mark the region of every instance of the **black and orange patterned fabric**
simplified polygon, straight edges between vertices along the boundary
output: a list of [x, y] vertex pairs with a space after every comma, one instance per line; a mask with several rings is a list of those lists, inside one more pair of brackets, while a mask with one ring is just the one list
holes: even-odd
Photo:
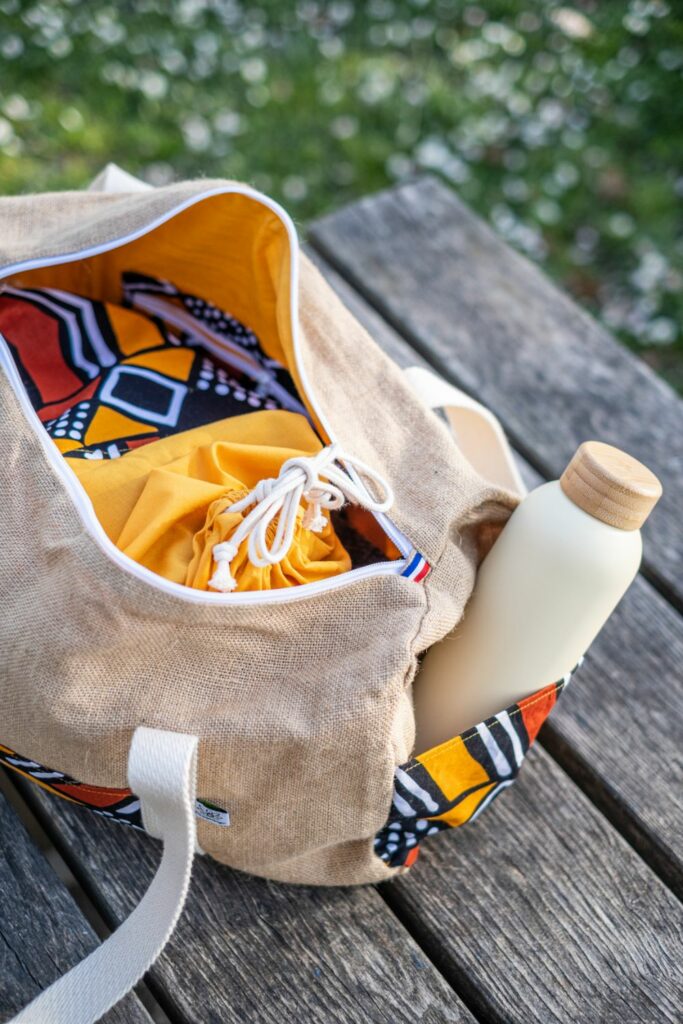
[[[85, 807], [101, 816], [143, 831], [140, 799], [127, 788], [113, 788], [92, 786], [78, 781], [63, 773], [46, 767], [0, 744], [0, 764], [36, 784], [49, 793], [74, 804]], [[197, 799], [195, 808], [196, 816], [223, 827], [230, 824], [229, 812], [205, 800]]]
[[[546, 687], [454, 738], [412, 759], [396, 769], [392, 804], [388, 821], [375, 838], [375, 853], [389, 866], [407, 869], [416, 861], [421, 843], [425, 838], [475, 820], [500, 792], [514, 782], [530, 747], [570, 678], [571, 673], [562, 680]], [[139, 799], [129, 790], [90, 786], [44, 766], [0, 745], [0, 764], [26, 777], [54, 795], [88, 808], [98, 814], [143, 830]], [[204, 800], [197, 800], [196, 815], [219, 825], [229, 824], [229, 813]]]
[[390, 867], [410, 867], [417, 858], [421, 841], [427, 837], [472, 821], [492, 802], [499, 793], [513, 783], [519, 772], [528, 750], [570, 678], [571, 672], [567, 677], [542, 689], [480, 723], [460, 735], [433, 748], [397, 768], [395, 772], [393, 800], [388, 821], [375, 839], [375, 851]]
[[69, 458], [115, 459], [131, 450], [174, 433], [259, 409], [285, 409], [307, 415], [288, 370], [265, 354], [256, 335], [247, 326], [205, 300], [181, 291], [169, 282], [132, 272], [123, 274], [122, 304], [97, 301], [53, 288], [20, 288], [5, 284], [0, 293], [0, 332], [8, 343], [33, 407], [60, 451]]
[[142, 828], [140, 801], [126, 788], [121, 789], [91, 786], [80, 782], [63, 773], [44, 766], [0, 744], [0, 764], [38, 785], [46, 791], [68, 801], [88, 808], [103, 816], [114, 819], [135, 827]]

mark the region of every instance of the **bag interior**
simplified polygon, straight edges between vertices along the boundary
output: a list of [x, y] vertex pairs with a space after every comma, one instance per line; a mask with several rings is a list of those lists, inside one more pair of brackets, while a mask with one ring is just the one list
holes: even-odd
[[[227, 538], [232, 523], [220, 520], [227, 503], [268, 476], [277, 476], [279, 465], [294, 454], [312, 454], [330, 442], [302, 388], [294, 353], [291, 313], [292, 259], [287, 228], [275, 211], [248, 195], [230, 193], [204, 198], [147, 232], [99, 254], [58, 259], [52, 265], [19, 273], [0, 283], [0, 328], [37, 414], [91, 498], [95, 512], [112, 541], [135, 560], [167, 578], [207, 590], [210, 544]], [[298, 529], [292, 561], [282, 572], [245, 572], [237, 589], [264, 589], [303, 584], [370, 563], [402, 557], [371, 512], [350, 505], [331, 513], [330, 528], [322, 538], [311, 538]], [[90, 307], [109, 346], [103, 366], [89, 347], [83, 369], [70, 358], [69, 380], [59, 378], [73, 319], [72, 296], [110, 305]], [[248, 385], [248, 376], [235, 370], [235, 344], [244, 345], [246, 359], [259, 358], [281, 385], [277, 400]], [[131, 404], [110, 386], [115, 375], [118, 391], [143, 386], [144, 401], [162, 403], [155, 416], [166, 425], [131, 423]], [[187, 336], [156, 313], [159, 298], [183, 316], [201, 316], [210, 333]], [[195, 496], [192, 514], [178, 517], [146, 548], [140, 537], [159, 526], [159, 508], [184, 502], [189, 492]], [[169, 423], [167, 392], [180, 395], [189, 415]], [[223, 352], [212, 326], [224, 327], [230, 325], [232, 350]], [[119, 423], [130, 439], [111, 447]], [[93, 430], [92, 401], [99, 402], [97, 428]], [[17, 317], [18, 301], [24, 302], [23, 319]], [[86, 314], [76, 309], [81, 326]]]

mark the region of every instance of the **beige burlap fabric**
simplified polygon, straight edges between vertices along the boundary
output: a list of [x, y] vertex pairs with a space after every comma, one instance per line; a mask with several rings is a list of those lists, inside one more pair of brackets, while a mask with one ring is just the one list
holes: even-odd
[[[410, 756], [414, 733], [411, 687], [418, 654], [456, 625], [473, 584], [478, 526], [506, 518], [514, 499], [488, 486], [463, 460], [444, 425], [412, 395], [399, 372], [340, 303], [315, 269], [303, 260], [300, 285], [303, 360], [321, 405], [344, 448], [386, 475], [397, 495], [392, 517], [434, 567], [421, 585], [399, 576], [378, 576], [311, 598], [265, 606], [212, 606], [190, 603], [156, 589], [112, 563], [87, 530], [7, 380], [0, 370], [0, 653], [0, 743], [95, 786], [125, 786], [128, 748], [133, 731], [140, 723], [200, 736], [198, 794], [231, 811], [230, 828], [199, 822], [202, 849], [232, 866], [279, 880], [320, 884], [350, 884], [385, 879], [394, 873], [373, 853], [373, 838], [389, 813], [394, 767]], [[71, 252], [137, 230], [186, 198], [222, 183], [193, 182], [140, 194], [71, 193], [0, 199], [0, 264]]]

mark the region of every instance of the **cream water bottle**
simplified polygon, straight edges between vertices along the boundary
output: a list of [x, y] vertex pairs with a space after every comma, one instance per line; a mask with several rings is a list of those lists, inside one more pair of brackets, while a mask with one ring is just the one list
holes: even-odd
[[476, 584], [461, 624], [448, 637], [427, 652], [414, 686], [418, 754], [456, 735], [546, 685], [565, 677], [581, 658], [636, 575], [642, 555], [640, 528], [662, 493], [658, 478], [637, 460], [610, 445], [592, 441], [581, 444], [559, 481], [543, 484], [521, 501], [479, 569]]

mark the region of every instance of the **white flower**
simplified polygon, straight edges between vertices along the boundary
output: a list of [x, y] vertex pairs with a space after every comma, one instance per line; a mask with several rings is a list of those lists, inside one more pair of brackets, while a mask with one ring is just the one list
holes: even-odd
[[566, 7], [561, 7], [550, 13], [550, 18], [555, 25], [567, 36], [571, 38], [580, 39], [588, 38], [593, 34], [594, 28], [590, 20], [582, 13], [574, 8]]

